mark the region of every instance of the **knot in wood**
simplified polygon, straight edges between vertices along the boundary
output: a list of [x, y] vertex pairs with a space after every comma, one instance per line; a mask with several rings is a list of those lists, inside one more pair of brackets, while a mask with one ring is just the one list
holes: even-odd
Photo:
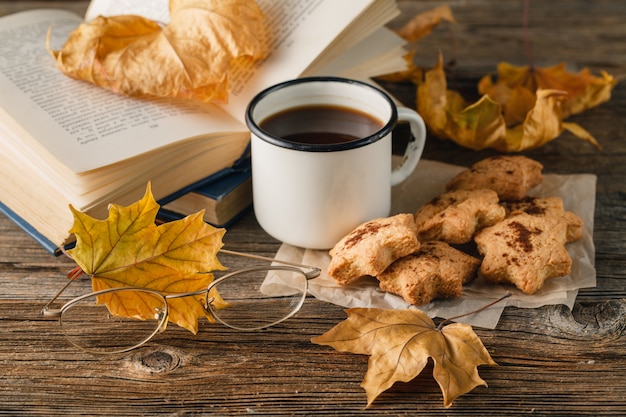
[[180, 364], [180, 358], [173, 353], [160, 350], [153, 350], [146, 352], [142, 352], [134, 358], [135, 363], [145, 372], [154, 373], [163, 373], [171, 371], [177, 368]]
[[626, 330], [626, 301], [622, 300], [618, 301], [613, 300], [609, 301], [596, 303], [585, 303], [577, 302], [571, 312], [564, 306], [555, 306], [550, 312], [550, 322], [562, 332], [581, 338], [588, 339], [616, 340], [622, 336]]

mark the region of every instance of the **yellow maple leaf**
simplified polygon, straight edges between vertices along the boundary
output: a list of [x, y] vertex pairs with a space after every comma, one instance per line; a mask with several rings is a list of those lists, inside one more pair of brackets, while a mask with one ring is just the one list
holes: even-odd
[[228, 96], [228, 73], [237, 67], [264, 57], [268, 51], [264, 41], [264, 16], [254, 0], [170, 0], [170, 23], [164, 27], [153, 21], [135, 15], [105, 17], [99, 16], [90, 22], [82, 24], [72, 32], [62, 49], [51, 52], [55, 58], [59, 69], [67, 75], [130, 96], [146, 96], [194, 98], [206, 101], [225, 102]]
[[399, 310], [383, 310], [372, 308], [353, 308], [347, 310], [348, 318], [323, 335], [312, 339], [313, 343], [330, 346], [339, 351], [370, 355], [368, 370], [362, 383], [367, 395], [368, 406], [383, 392], [399, 381], [408, 382], [421, 373], [430, 358], [434, 361], [433, 375], [444, 395], [444, 406], [449, 408], [455, 399], [480, 385], [487, 386], [486, 382], [478, 376], [477, 365], [496, 365], [480, 340], [468, 324], [452, 323], [439, 329], [427, 315], [417, 309]]
[[[213, 277], [210, 271], [225, 269], [216, 257], [222, 245], [222, 240], [225, 230], [212, 227], [203, 221], [203, 211], [185, 218], [156, 226], [155, 219], [159, 206], [154, 199], [149, 183], [144, 196], [140, 201], [126, 207], [110, 205], [108, 220], [97, 220], [71, 207], [75, 222], [70, 232], [76, 236], [76, 246], [67, 252], [85, 273], [91, 276], [93, 290], [131, 286], [154, 289], [166, 294], [197, 291], [207, 288]], [[193, 332], [197, 332], [197, 318], [206, 315], [199, 297], [186, 297], [167, 300], [170, 309], [169, 320]], [[107, 305], [113, 314], [142, 317], [150, 317], [155, 310], [144, 306], [142, 300], [108, 300]]]

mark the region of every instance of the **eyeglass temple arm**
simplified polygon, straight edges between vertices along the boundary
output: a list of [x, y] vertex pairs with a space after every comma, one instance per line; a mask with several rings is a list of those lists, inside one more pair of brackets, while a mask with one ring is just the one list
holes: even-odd
[[55, 302], [70, 285], [77, 280], [82, 274], [82, 270], [73, 270], [68, 277], [68, 281], [59, 291], [41, 310], [41, 314], [46, 317], [58, 317], [61, 313], [61, 309], [54, 309], [50, 308], [51, 304]]
[[310, 270], [307, 272], [305, 272], [307, 279], [312, 279], [319, 276], [321, 272], [321, 268], [311, 266], [283, 260], [256, 255], [240, 252], [228, 250], [221, 248], [220, 252], [231, 255], [245, 257], [253, 259], [279, 263], [287, 265]]

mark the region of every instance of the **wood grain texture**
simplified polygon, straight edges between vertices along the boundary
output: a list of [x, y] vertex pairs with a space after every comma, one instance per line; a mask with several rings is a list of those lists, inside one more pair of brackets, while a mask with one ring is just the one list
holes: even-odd
[[[496, 330], [475, 330], [499, 366], [479, 368], [480, 375], [489, 384], [457, 399], [451, 408], [444, 410], [442, 396], [428, 369], [410, 383], [398, 383], [365, 410], [366, 398], [360, 383], [367, 369], [367, 357], [341, 353], [309, 342], [345, 318], [342, 308], [309, 298], [298, 316], [266, 332], [242, 333], [219, 326], [202, 323], [197, 336], [172, 326], [143, 349], [108, 358], [95, 357], [69, 347], [56, 323], [38, 315], [45, 299], [53, 294], [72, 265], [68, 259], [51, 257], [5, 217], [0, 217], [0, 413], [36, 416], [71, 415], [263, 415], [400, 415], [449, 416], [586, 415], [626, 415], [626, 86], [619, 83], [610, 102], [571, 119], [591, 131], [604, 147], [603, 153], [567, 134], [539, 149], [524, 153], [544, 164], [546, 173], [593, 173], [598, 176], [594, 236], [596, 252], [597, 288], [582, 290], [572, 311], [560, 305], [531, 309], [507, 308]], [[431, 1], [399, 1], [403, 13], [391, 25], [398, 28], [418, 12], [440, 4], [450, 4], [458, 23], [443, 26], [419, 43], [418, 62], [430, 66], [441, 49], [447, 59], [454, 59], [454, 82], [471, 95], [477, 79], [503, 60], [516, 64], [527, 63], [521, 27], [523, 0]], [[626, 2], [611, 0], [557, 0], [530, 2], [529, 31], [535, 64], [544, 66], [566, 61], [571, 68], [605, 69], [622, 79], [626, 73]], [[228, 230], [225, 239], [227, 248], [272, 256], [280, 245], [260, 230], [252, 212]], [[467, 166], [495, 152], [475, 152], [429, 137], [423, 157]], [[0, 15], [48, 5], [84, 12], [86, 1], [29, 2], [0, 1]], [[411, 106], [416, 95], [412, 85], [386, 85], [404, 103]], [[72, 290], [77, 294], [89, 290], [86, 281]], [[249, 261], [235, 261], [231, 265], [238, 267]]]

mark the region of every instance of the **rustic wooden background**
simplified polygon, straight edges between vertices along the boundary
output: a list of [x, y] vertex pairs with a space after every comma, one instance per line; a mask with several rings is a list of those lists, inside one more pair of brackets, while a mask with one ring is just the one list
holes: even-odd
[[[475, 330], [499, 366], [479, 368], [480, 376], [489, 383], [456, 400], [452, 408], [443, 409], [441, 393], [428, 370], [411, 382], [397, 384], [366, 410], [366, 395], [359, 385], [367, 369], [367, 357], [341, 353], [310, 343], [310, 338], [322, 334], [346, 317], [341, 308], [309, 298], [296, 318], [267, 332], [244, 334], [218, 326], [203, 325], [196, 336], [172, 326], [147, 347], [128, 354], [102, 359], [68, 347], [57, 324], [38, 316], [44, 299], [53, 294], [71, 264], [67, 259], [51, 257], [4, 216], [0, 220], [0, 414], [47, 415], [79, 414], [98, 415], [219, 415], [242, 414], [289, 415], [297, 414], [354, 415], [626, 415], [626, 170], [626, 87], [619, 83], [610, 102], [571, 119], [590, 130], [604, 146], [603, 153], [567, 134], [543, 147], [524, 154], [543, 162], [547, 173], [595, 173], [598, 177], [594, 237], [596, 249], [597, 288], [582, 290], [572, 312], [560, 305], [529, 309], [507, 308], [496, 330]], [[523, 0], [489, 0], [415, 1], [403, 0], [398, 2], [403, 12], [391, 25], [398, 28], [416, 13], [444, 3], [451, 6], [458, 24], [442, 26], [419, 44], [418, 62], [432, 66], [440, 49], [447, 60], [454, 60], [455, 82], [470, 93], [478, 78], [504, 60], [519, 65], [528, 63], [523, 40]], [[622, 80], [626, 74], [626, 2], [614, 0], [556, 0], [530, 2], [528, 34], [535, 64], [543, 66], [565, 61], [571, 69], [606, 70]], [[280, 244], [262, 233], [251, 213], [229, 230], [225, 239], [227, 248], [272, 256]], [[466, 166], [493, 153], [471, 151], [431, 138], [423, 157]], [[86, 1], [0, 1], [0, 15], [38, 7], [61, 7], [84, 13]], [[414, 102], [414, 88], [410, 85], [387, 86], [408, 106]], [[85, 285], [76, 287], [76, 293], [88, 290]]]

